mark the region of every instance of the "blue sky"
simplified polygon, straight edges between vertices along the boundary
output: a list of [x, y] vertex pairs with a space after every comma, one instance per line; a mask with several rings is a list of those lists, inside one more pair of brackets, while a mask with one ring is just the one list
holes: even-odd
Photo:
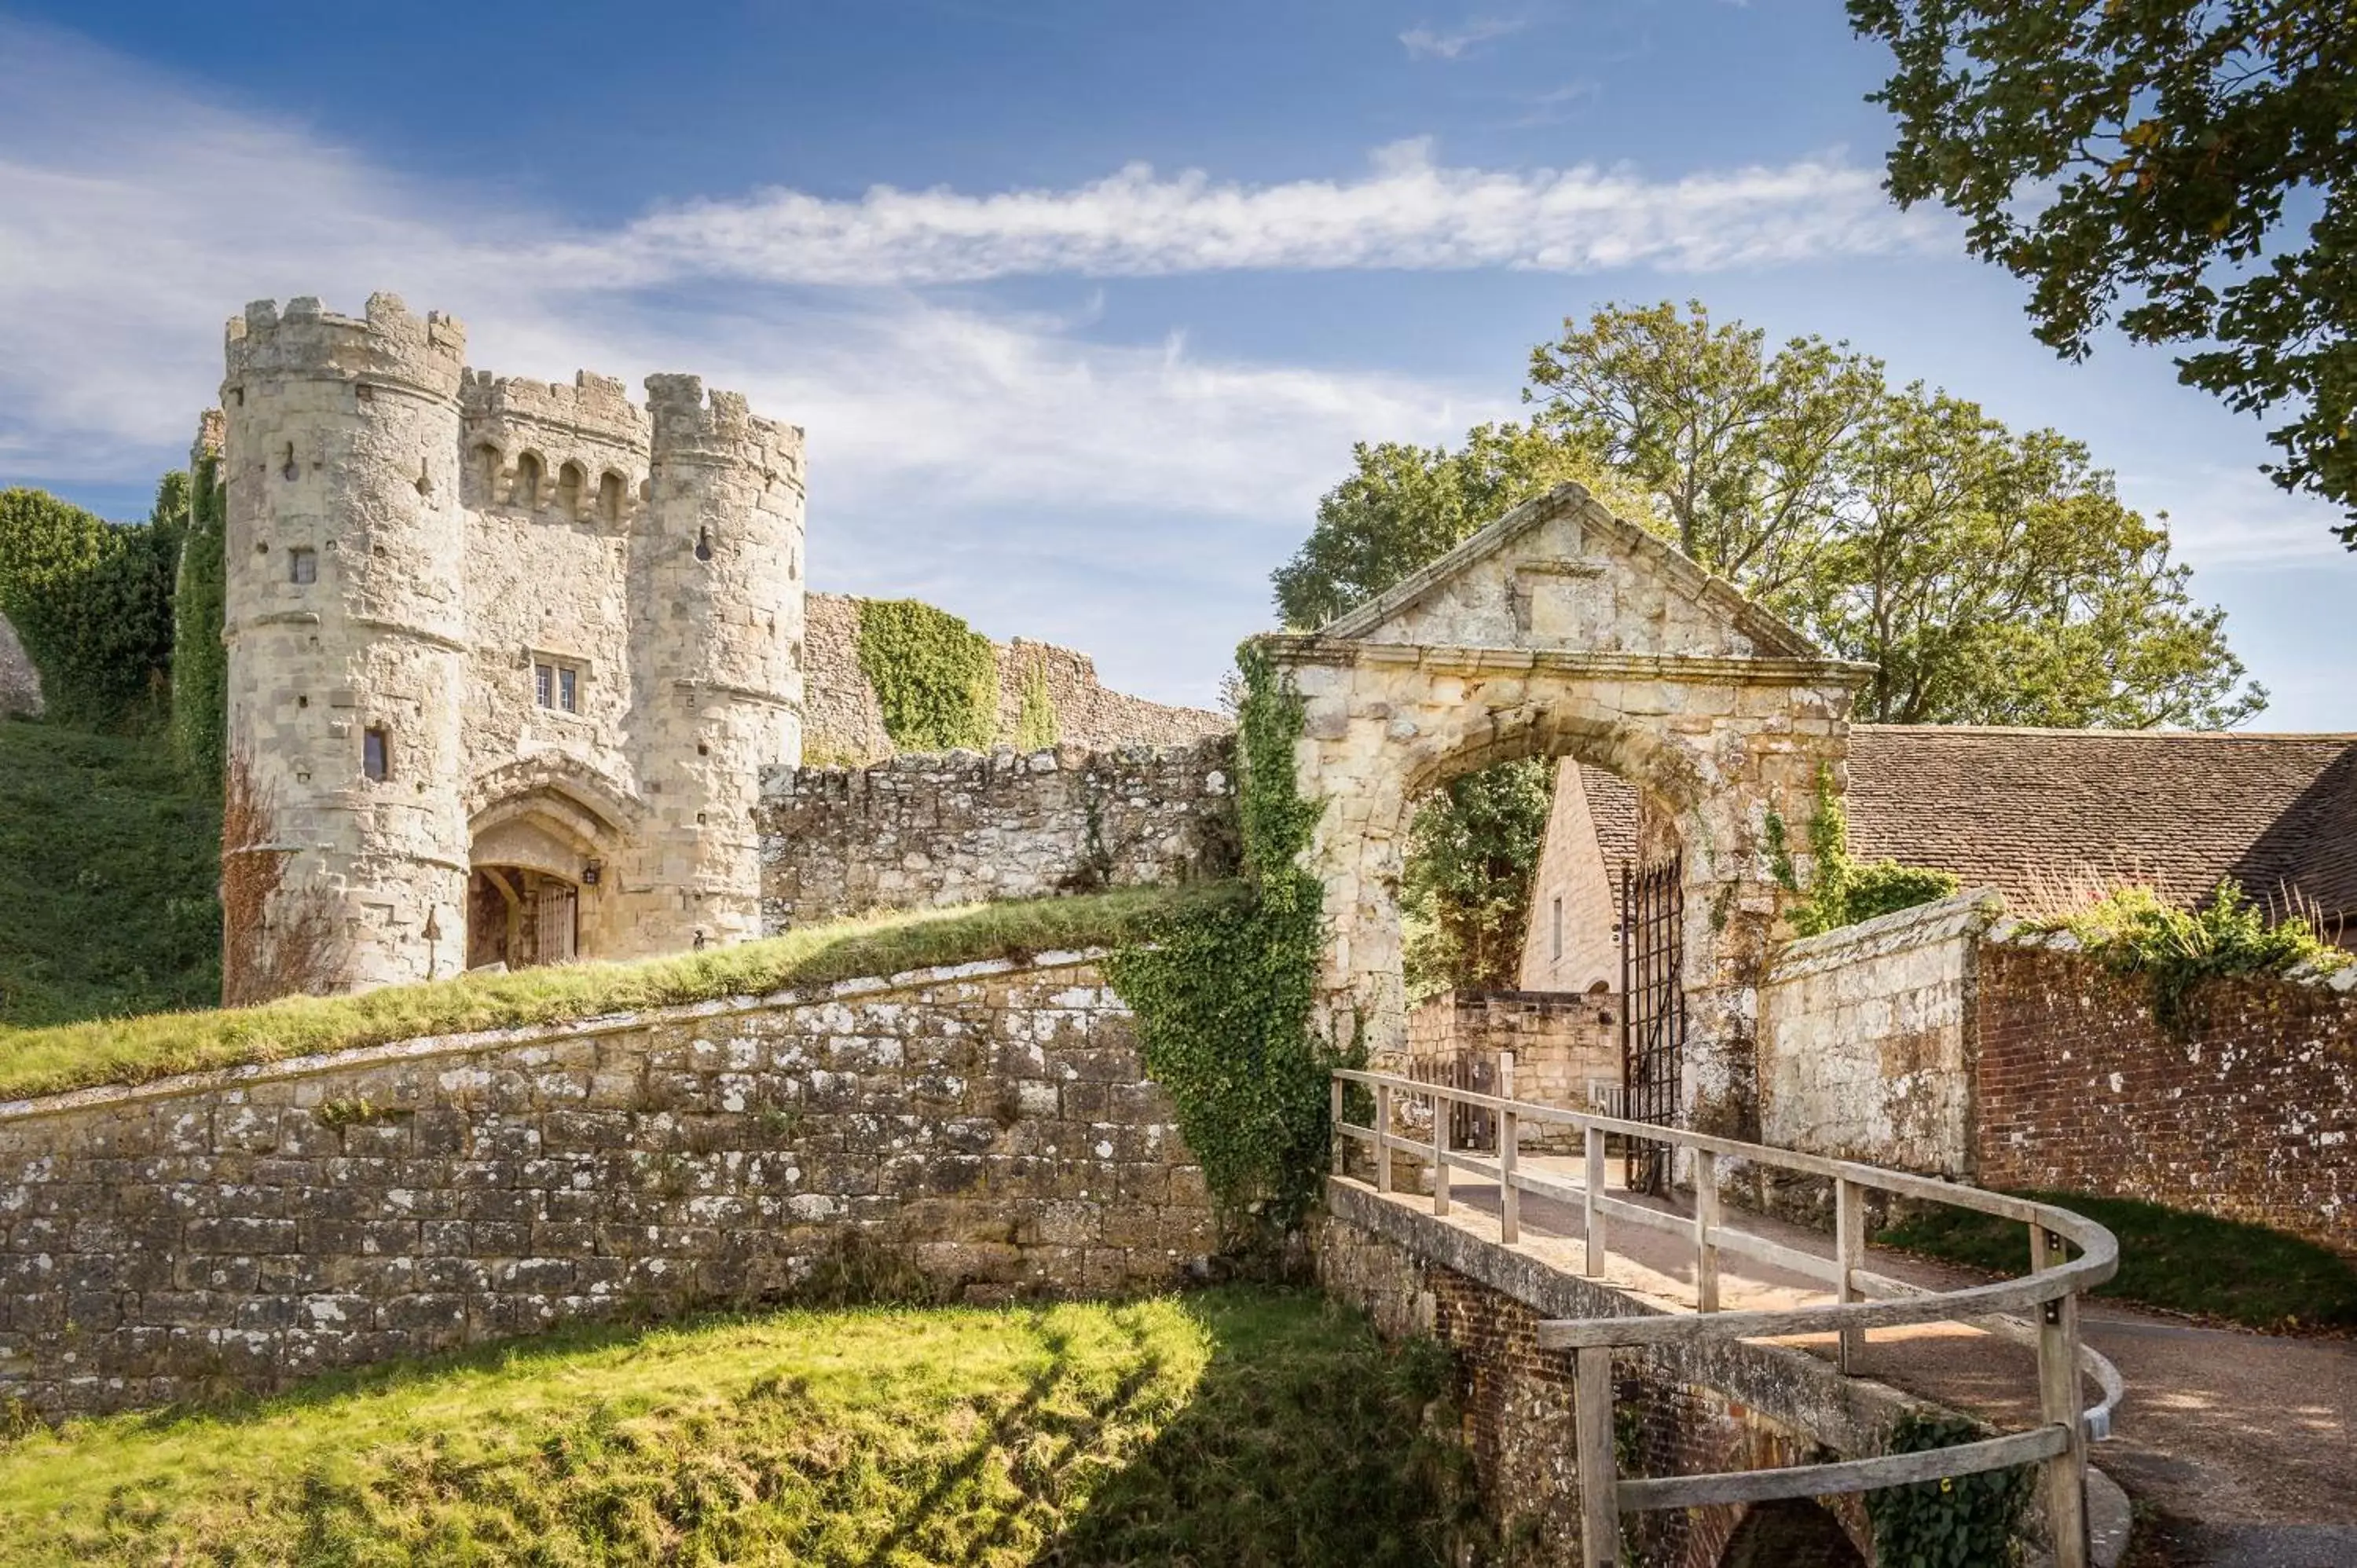
[[1896, 212], [1877, 188], [1888, 123], [1865, 99], [1886, 65], [1827, 0], [1516, 5], [873, 3], [852, 5], [12, 5], [0, 0], [0, 57], [16, 91], [0, 103], [0, 483], [41, 483], [115, 516], [135, 515], [218, 383], [220, 322], [250, 298], [310, 293], [348, 310], [378, 287], [466, 318], [475, 363], [510, 374], [694, 371], [810, 429], [812, 577], [820, 587], [931, 597], [989, 630], [1084, 647], [1114, 683], [1171, 700], [1210, 702], [1236, 639], [1268, 623], [1267, 573], [1291, 552], [1358, 437], [1439, 441], [1513, 409], [1530, 345], [1606, 301], [1694, 297], [1771, 331], [1843, 338], [2021, 426], [2052, 425], [2088, 442], [2136, 506], [2169, 513], [2201, 595], [2229, 608], [2233, 642], [2276, 699], [2257, 727], [2357, 730], [2344, 626], [2357, 564], [2325, 532], [2335, 513], [2268, 487], [2260, 424], [2175, 385], [2166, 357], [2110, 342], [2085, 366], [2065, 366], [2030, 339], [2012, 280], [1968, 260], [1945, 217]]

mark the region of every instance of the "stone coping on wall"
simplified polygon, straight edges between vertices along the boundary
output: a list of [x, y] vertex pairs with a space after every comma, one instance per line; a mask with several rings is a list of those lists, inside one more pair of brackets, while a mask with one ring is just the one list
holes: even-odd
[[1102, 961], [1113, 950], [1096, 948], [1038, 952], [1027, 962], [1004, 958], [968, 961], [754, 994], [747, 993], [556, 1023], [419, 1036], [393, 1042], [179, 1074], [127, 1085], [102, 1085], [0, 1102], [0, 1123], [250, 1085], [503, 1047], [552, 1045], [654, 1026], [899, 992], [969, 979], [1082, 967]]
[[1771, 983], [1941, 941], [1983, 934], [2002, 918], [2003, 899], [1994, 889], [1978, 888], [1786, 943], [1774, 956], [1768, 979]]

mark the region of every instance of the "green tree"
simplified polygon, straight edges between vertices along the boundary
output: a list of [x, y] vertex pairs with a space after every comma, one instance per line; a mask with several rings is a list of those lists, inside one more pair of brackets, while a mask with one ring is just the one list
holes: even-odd
[[2334, 532], [2357, 550], [2357, 8], [2317, 0], [2072, 0], [2036, 6], [2009, 0], [1848, 0], [1853, 27], [1891, 48], [1896, 70], [1874, 98], [1899, 122], [1887, 186], [1903, 206], [1936, 199], [1965, 218], [1969, 250], [2031, 284], [2029, 311], [2038, 338], [2072, 360], [2087, 357], [2098, 329], [2114, 317], [2132, 341], [2190, 348], [2178, 361], [2179, 378], [2248, 413], [2287, 409], [2294, 416], [2269, 433], [2286, 460], [2267, 469], [2281, 487], [2311, 491], [2341, 506], [2350, 519]]
[[1515, 506], [1566, 481], [1581, 482], [1623, 515], [1648, 511], [1646, 498], [1597, 462], [1588, 453], [1535, 427], [1510, 424], [1477, 425], [1458, 450], [1394, 443], [1360, 444], [1353, 447], [1354, 471], [1318, 502], [1317, 525], [1289, 563], [1273, 575], [1277, 605], [1286, 626], [1296, 631], [1311, 631], [1380, 594], [1418, 565], [1437, 557]]
[[2013, 724], [2075, 727], [2233, 726], [2265, 707], [2265, 689], [2248, 683], [2224, 637], [2223, 612], [2191, 600], [2189, 566], [2172, 562], [2165, 520], [2148, 521], [2119, 502], [2110, 474], [2093, 467], [2084, 446], [2048, 430], [2016, 435], [1972, 403], [1913, 386], [1885, 394], [1837, 456], [1836, 507], [1820, 531], [1812, 574], [1783, 607], [1834, 652], [1878, 665], [1856, 711], [1867, 722]]
[[1809, 578], [1839, 497], [1839, 454], [1877, 404], [1884, 385], [1881, 364], [1813, 338], [1795, 338], [1770, 355], [1764, 332], [1735, 324], [1714, 326], [1699, 301], [1685, 317], [1667, 301], [1651, 307], [1606, 307], [1583, 325], [1566, 319], [1560, 340], [1534, 349], [1524, 400], [1544, 403], [1535, 424], [1648, 496], [1682, 551], [1771, 606]]
[[1552, 801], [1553, 766], [1543, 759], [1506, 762], [1458, 778], [1425, 799], [1414, 815], [1400, 899], [1406, 939], [1404, 965], [1408, 992], [1414, 999], [1454, 987], [1511, 989], [1516, 985], [1531, 887]]

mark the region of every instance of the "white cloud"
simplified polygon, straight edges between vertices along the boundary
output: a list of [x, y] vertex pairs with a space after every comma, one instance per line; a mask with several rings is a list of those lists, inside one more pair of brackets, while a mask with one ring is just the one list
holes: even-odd
[[1476, 46], [1523, 30], [1528, 24], [1526, 20], [1474, 16], [1453, 29], [1441, 30], [1422, 25], [1400, 34], [1399, 38], [1411, 59], [1458, 59]]
[[660, 210], [611, 235], [587, 236], [546, 252], [547, 264], [580, 278], [621, 286], [691, 275], [818, 285], [934, 285], [1052, 273], [1109, 277], [1244, 270], [1509, 269], [1574, 273], [1636, 265], [1695, 272], [1920, 249], [1948, 240], [1952, 225], [1932, 212], [1902, 213], [1883, 196], [1877, 174], [1833, 156], [1654, 181], [1629, 168], [1588, 166], [1512, 172], [1440, 166], [1421, 138], [1380, 150], [1365, 177], [1252, 186], [1214, 181], [1198, 170], [1166, 177], [1141, 164], [1078, 188], [980, 195], [877, 187], [853, 201], [774, 188], [741, 200], [702, 200]]
[[2302, 564], [2348, 565], [2350, 554], [2329, 530], [2342, 521], [2339, 510], [2315, 497], [2284, 491], [2253, 467], [2188, 460], [2168, 466], [2142, 465], [2119, 476], [2121, 493], [2131, 504], [2165, 513], [2178, 557], [2197, 562], [2203, 568], [2272, 567]]

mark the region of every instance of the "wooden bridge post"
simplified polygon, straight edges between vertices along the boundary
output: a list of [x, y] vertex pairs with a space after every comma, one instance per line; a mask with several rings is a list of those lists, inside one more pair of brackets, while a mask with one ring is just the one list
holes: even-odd
[[1380, 1194], [1388, 1194], [1393, 1190], [1394, 1181], [1392, 1166], [1390, 1130], [1393, 1112], [1393, 1090], [1388, 1083], [1377, 1085], [1374, 1125], [1376, 1135], [1374, 1142], [1376, 1163], [1375, 1189]]
[[[1864, 1214], [1861, 1191], [1856, 1184], [1845, 1178], [1835, 1178], [1836, 1217], [1836, 1302], [1846, 1303], [1858, 1299], [1854, 1272], [1863, 1264], [1865, 1250]], [[1837, 1365], [1844, 1374], [1855, 1374], [1865, 1347], [1864, 1330], [1845, 1327], [1838, 1335]]]
[[1337, 1077], [1329, 1079], [1330, 1092], [1329, 1136], [1330, 1145], [1330, 1167], [1333, 1174], [1339, 1176], [1344, 1174], [1345, 1163], [1346, 1136], [1342, 1130], [1344, 1123], [1344, 1081]]
[[[1499, 1116], [1498, 1150], [1501, 1176], [1501, 1242], [1510, 1246], [1519, 1240], [1519, 1188], [1515, 1186], [1519, 1118], [1513, 1109], [1507, 1109]], [[1500, 1053], [1498, 1096], [1511, 1104], [1514, 1098], [1514, 1058], [1512, 1052]]]
[[1710, 1313], [1719, 1310], [1718, 1249], [1712, 1238], [1721, 1220], [1715, 1152], [1706, 1149], [1695, 1151], [1695, 1221], [1696, 1312]]
[[1433, 1112], [1433, 1142], [1432, 1212], [1437, 1216], [1449, 1215], [1451, 1205], [1450, 1173], [1447, 1159], [1450, 1143], [1449, 1131], [1452, 1105], [1444, 1096], [1440, 1085], [1435, 1083], [1431, 1098]]
[[1611, 1352], [1609, 1347], [1584, 1347], [1576, 1351], [1576, 1459], [1580, 1492], [1583, 1568], [1620, 1568], [1620, 1543], [1614, 1433]]
[[[2043, 1304], [2040, 1316], [2038, 1355], [2042, 1412], [2048, 1423], [2063, 1424], [2069, 1435], [2066, 1448], [2043, 1463], [2048, 1515], [2053, 1541], [2055, 1568], [2089, 1568], [2090, 1546], [2084, 1489], [2086, 1439], [2080, 1398], [2078, 1297], [2074, 1292]], [[2032, 1247], [2042, 1268], [2048, 1257], [2061, 1251], [2060, 1238], [2044, 1235], [2041, 1227]]]
[[1601, 1129], [1591, 1124], [1586, 1128], [1585, 1160], [1585, 1179], [1583, 1200], [1585, 1232], [1584, 1275], [1599, 1278], [1604, 1273], [1607, 1240], [1605, 1232], [1606, 1215], [1600, 1207], [1605, 1177], [1605, 1139]]

